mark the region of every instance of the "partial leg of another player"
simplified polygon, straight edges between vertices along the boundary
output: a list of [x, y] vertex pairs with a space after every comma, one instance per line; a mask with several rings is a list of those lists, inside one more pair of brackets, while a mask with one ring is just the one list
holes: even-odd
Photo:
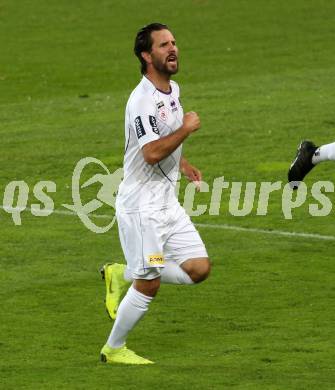
[[297, 189], [300, 183], [304, 178], [314, 167], [317, 164], [324, 161], [335, 160], [335, 142], [317, 147], [313, 142], [309, 141], [302, 141], [299, 146], [297, 152], [296, 156], [289, 169], [288, 174], [288, 181], [290, 182], [293, 189]]

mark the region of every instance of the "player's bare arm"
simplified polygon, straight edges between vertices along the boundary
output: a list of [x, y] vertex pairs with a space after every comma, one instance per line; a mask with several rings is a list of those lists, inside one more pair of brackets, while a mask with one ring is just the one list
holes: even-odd
[[201, 171], [194, 166], [189, 163], [185, 157], [181, 157], [180, 166], [180, 172], [190, 181], [196, 182], [200, 182], [202, 180], [202, 176]]
[[145, 160], [148, 164], [153, 165], [164, 159], [177, 149], [180, 144], [192, 133], [196, 131], [200, 128], [200, 119], [197, 113], [193, 112], [189, 112], [184, 115], [183, 121], [183, 125], [173, 133], [159, 139], [151, 142], [145, 145], [142, 149], [143, 155]]
[[189, 163], [185, 157], [181, 157], [180, 164], [180, 171], [187, 179], [195, 184], [197, 190], [200, 191], [200, 183], [202, 180], [202, 176], [201, 171], [194, 166]]

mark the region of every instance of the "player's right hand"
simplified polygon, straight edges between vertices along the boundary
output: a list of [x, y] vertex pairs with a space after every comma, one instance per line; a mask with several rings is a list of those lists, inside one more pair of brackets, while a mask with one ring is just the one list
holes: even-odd
[[189, 133], [191, 133], [199, 129], [200, 127], [200, 119], [197, 113], [192, 111], [187, 113], [186, 113], [183, 118], [183, 128]]

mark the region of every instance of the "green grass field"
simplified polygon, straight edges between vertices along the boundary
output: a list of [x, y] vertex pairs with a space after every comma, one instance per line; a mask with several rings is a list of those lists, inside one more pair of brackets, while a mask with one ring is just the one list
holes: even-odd
[[[7, 184], [14, 180], [25, 180], [30, 189], [28, 207], [37, 202], [33, 194], [33, 186], [41, 180], [53, 180], [58, 190], [51, 195], [57, 211], [65, 211], [61, 204], [71, 202], [71, 177], [76, 162], [87, 155], [100, 159], [113, 171], [122, 165], [124, 141], [124, 108], [129, 94], [140, 78], [138, 63], [132, 52], [134, 38], [139, 27], [153, 21], [167, 23], [175, 33], [181, 56], [180, 72], [175, 79], [180, 83], [184, 110], [198, 111], [203, 127], [184, 144], [184, 155], [202, 170], [204, 178], [210, 184], [215, 177], [224, 176], [227, 181], [281, 181], [285, 182], [288, 167], [300, 139], [311, 138], [318, 144], [332, 142], [335, 129], [334, 2], [325, 0], [279, 2], [274, 0], [236, 1], [193, 0], [161, 2], [149, 1], [5, 1], [0, 1], [0, 124], [1, 146], [0, 205]], [[0, 388], [5, 389], [239, 389], [244, 390], [335, 389], [334, 359], [335, 239], [333, 210], [327, 217], [311, 217], [307, 205], [316, 201], [309, 195], [306, 204], [293, 211], [293, 220], [286, 220], [282, 213], [280, 191], [271, 195], [268, 216], [256, 216], [256, 205], [248, 217], [234, 217], [228, 211], [229, 191], [224, 189], [219, 216], [204, 215], [193, 218], [194, 222], [212, 225], [199, 228], [213, 263], [211, 278], [199, 286], [163, 286], [148, 314], [129, 337], [128, 345], [138, 353], [155, 361], [156, 365], [148, 367], [111, 366], [100, 363], [99, 352], [112, 326], [103, 306], [104, 287], [97, 270], [105, 261], [123, 261], [116, 226], [106, 234], [93, 234], [74, 215], [54, 214], [44, 218], [33, 216], [28, 209], [21, 214], [22, 226], [15, 226], [11, 216], [0, 208], [1, 256]], [[306, 180], [308, 187], [316, 180], [334, 180], [334, 162], [315, 168]], [[333, 236], [334, 240], [256, 232], [249, 229], [273, 230]], [[89, 187], [83, 195], [88, 200], [95, 199], [99, 185]], [[196, 194], [196, 203], [209, 203], [210, 194]], [[220, 229], [224, 225], [249, 228], [243, 231]], [[99, 212], [113, 214], [105, 205]], [[99, 219], [95, 222], [103, 225], [107, 220]]]

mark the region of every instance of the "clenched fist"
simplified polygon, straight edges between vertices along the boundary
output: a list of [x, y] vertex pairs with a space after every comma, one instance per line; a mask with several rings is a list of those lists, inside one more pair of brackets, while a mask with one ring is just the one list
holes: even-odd
[[183, 118], [183, 125], [182, 127], [189, 133], [191, 133], [199, 129], [200, 127], [200, 119], [197, 113], [192, 111], [187, 113], [186, 113]]

